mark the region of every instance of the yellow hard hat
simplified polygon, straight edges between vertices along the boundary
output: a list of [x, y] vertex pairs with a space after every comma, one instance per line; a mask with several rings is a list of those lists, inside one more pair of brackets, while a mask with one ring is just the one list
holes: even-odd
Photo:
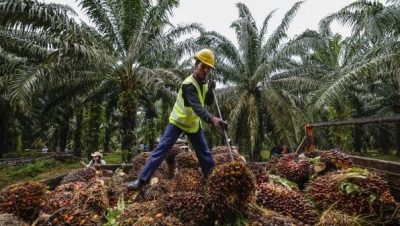
[[196, 59], [200, 60], [203, 63], [213, 68], [214, 70], [215, 60], [214, 55], [212, 51], [209, 49], [203, 49], [196, 53], [195, 58]]

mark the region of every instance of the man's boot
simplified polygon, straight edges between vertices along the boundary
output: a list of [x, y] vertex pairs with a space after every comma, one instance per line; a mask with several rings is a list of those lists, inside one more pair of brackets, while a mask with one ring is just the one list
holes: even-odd
[[142, 180], [138, 178], [138, 179], [135, 180], [127, 183], [128, 190], [136, 190], [140, 188], [148, 182]]

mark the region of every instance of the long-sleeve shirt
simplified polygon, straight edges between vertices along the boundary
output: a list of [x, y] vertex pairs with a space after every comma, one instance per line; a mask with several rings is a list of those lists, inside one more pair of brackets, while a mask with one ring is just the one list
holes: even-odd
[[[192, 84], [188, 84], [186, 85], [182, 85], [183, 96], [184, 102], [185, 107], [192, 107], [193, 111], [204, 121], [208, 123], [211, 123], [211, 118], [214, 116], [208, 112], [201, 104], [200, 101], [196, 87]], [[213, 104], [214, 101], [213, 96], [214, 95], [212, 90], [208, 90], [205, 97], [205, 104], [209, 106], [209, 105]], [[201, 91], [202, 93], [202, 84], [205, 84], [197, 80], [199, 82]]]

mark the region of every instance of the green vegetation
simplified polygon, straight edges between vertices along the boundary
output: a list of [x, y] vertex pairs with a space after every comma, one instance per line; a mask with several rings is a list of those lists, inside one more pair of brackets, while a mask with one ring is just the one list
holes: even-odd
[[400, 162], [400, 156], [396, 156], [395, 152], [390, 152], [386, 154], [381, 153], [378, 151], [368, 151], [368, 157], [381, 160], [396, 162]]
[[[291, 38], [286, 34], [299, 9], [305, 6], [300, 2], [295, 3], [285, 15], [278, 26], [270, 31], [268, 25], [274, 13], [265, 14], [263, 23], [257, 25], [247, 5], [237, 2], [238, 17], [230, 24], [236, 35], [235, 41], [215, 31], [207, 31], [201, 24], [173, 25], [169, 21], [175, 8], [179, 6], [179, 0], [141, 1], [128, 0], [114, 1], [98, 1], [78, 0], [82, 9], [91, 21], [91, 25], [75, 21], [73, 10], [67, 6], [30, 0], [2, 0], [0, 7], [0, 158], [11, 157], [25, 148], [39, 149], [47, 145], [50, 151], [70, 149], [76, 156], [88, 158], [93, 151], [102, 150], [107, 154], [120, 149], [120, 154], [106, 157], [109, 163], [126, 162], [138, 152], [140, 143], [152, 147], [157, 137], [163, 132], [179, 86], [185, 77], [191, 73], [193, 53], [204, 47], [212, 49], [217, 57], [213, 76], [224, 86], [215, 92], [220, 100], [223, 117], [230, 123], [229, 136], [234, 144], [241, 147], [249, 159], [257, 161], [268, 159], [267, 147], [284, 144], [291, 147], [300, 143], [304, 135], [304, 124], [310, 122], [341, 120], [352, 118], [400, 114], [400, 65], [398, 61], [400, 54], [400, 21], [400, 1], [394, 0], [384, 4], [377, 1], [359, 0], [320, 20], [318, 29], [304, 31]], [[326, 128], [316, 131], [318, 149], [341, 148], [346, 151], [367, 155], [368, 150], [378, 150], [379, 154], [372, 157], [398, 160], [398, 158], [386, 157], [393, 149], [400, 157], [400, 122], [383, 124]], [[350, 26], [352, 32], [349, 38], [331, 30], [331, 24], [336, 22]], [[208, 141], [214, 146], [224, 144], [214, 130], [204, 126]], [[214, 105], [209, 111], [216, 114]]]
[[28, 164], [23, 164], [16, 166], [11, 166], [3, 164], [0, 164], [0, 188], [20, 181], [29, 180], [37, 180], [46, 179], [61, 174], [66, 173], [72, 169], [83, 167], [78, 163], [74, 163], [64, 164], [58, 161], [54, 160], [44, 160], [42, 161], [38, 161], [34, 163]]

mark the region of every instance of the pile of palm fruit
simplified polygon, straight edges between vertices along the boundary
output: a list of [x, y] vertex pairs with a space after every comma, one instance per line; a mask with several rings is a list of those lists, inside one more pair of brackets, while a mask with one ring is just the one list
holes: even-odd
[[15, 221], [15, 225], [27, 224], [44, 225], [172, 225], [176, 226], [185, 225], [191, 226], [202, 225], [249, 225], [253, 226], [274, 225], [400, 225], [399, 205], [392, 196], [386, 182], [374, 172], [354, 167], [349, 159], [344, 153], [337, 151], [319, 151], [299, 155], [289, 154], [265, 163], [247, 163], [237, 149], [233, 150], [233, 163], [227, 148], [223, 146], [211, 149], [217, 165], [207, 179], [203, 177], [195, 153], [190, 151], [176, 151], [170, 155], [147, 185], [136, 191], [127, 191], [126, 182], [136, 177], [149, 155], [144, 153], [135, 157], [132, 162], [138, 165], [126, 174], [119, 169], [111, 175], [107, 172], [90, 168], [72, 171], [55, 190], [50, 191], [40, 183], [28, 182], [12, 185], [0, 191], [0, 214], [4, 216], [4, 222]]

